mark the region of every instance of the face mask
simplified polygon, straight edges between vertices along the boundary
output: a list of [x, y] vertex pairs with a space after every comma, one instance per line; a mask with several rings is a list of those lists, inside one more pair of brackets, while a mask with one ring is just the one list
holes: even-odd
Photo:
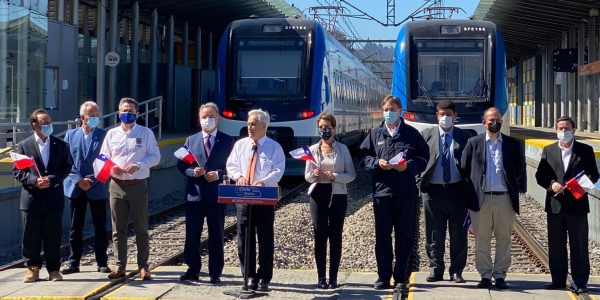
[[489, 123], [487, 127], [489, 131], [489, 132], [494, 133], [498, 133], [501, 129], [502, 124], [496, 121]]
[[46, 125], [42, 125], [42, 129], [41, 132], [44, 136], [48, 137], [49, 136], [53, 133], [53, 128], [52, 124], [44, 124]]
[[119, 114], [119, 118], [123, 123], [127, 124], [131, 124], [135, 122], [136, 120], [137, 115], [134, 113], [128, 112], [124, 112]]
[[399, 117], [399, 113], [395, 111], [385, 111], [384, 114], [384, 118], [386, 123], [389, 124], [395, 124], [397, 121]]
[[93, 128], [95, 128], [99, 125], [100, 119], [99, 121], [99, 117], [88, 117], [87, 120], [87, 125]]
[[565, 144], [570, 143], [572, 140], [574, 136], [572, 131], [570, 130], [567, 131], [557, 132], [557, 137], [560, 143]]
[[444, 129], [448, 129], [453, 126], [454, 119], [450, 116], [440, 116], [439, 119], [439, 126]]
[[332, 129], [328, 127], [324, 128], [319, 130], [319, 134], [322, 140], [329, 140], [332, 136]]
[[200, 122], [201, 128], [207, 131], [210, 131], [214, 129], [216, 125], [216, 123], [215, 118], [211, 117], [207, 117], [209, 118], [202, 118]]

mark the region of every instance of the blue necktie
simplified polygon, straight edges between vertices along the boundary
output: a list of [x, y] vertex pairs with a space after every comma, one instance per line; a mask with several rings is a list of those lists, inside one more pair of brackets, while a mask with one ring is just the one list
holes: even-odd
[[444, 183], [448, 183], [451, 181], [450, 164], [450, 153], [449, 148], [450, 148], [448, 144], [449, 140], [447, 133], [443, 133], [442, 136], [443, 148], [442, 146], [443, 154], [442, 159], [443, 175], [443, 179]]

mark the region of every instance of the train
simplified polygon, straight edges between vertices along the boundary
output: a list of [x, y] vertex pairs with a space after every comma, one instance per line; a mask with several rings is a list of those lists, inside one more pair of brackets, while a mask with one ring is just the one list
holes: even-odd
[[311, 145], [319, 141], [316, 120], [321, 113], [333, 113], [338, 121], [336, 139], [348, 145], [359, 143], [371, 127], [378, 126], [382, 119], [380, 100], [389, 93], [389, 87], [356, 57], [333, 37], [318, 23], [312, 20], [296, 18], [252, 18], [233, 21], [226, 29], [219, 42], [217, 62], [217, 93], [215, 100], [220, 109], [219, 130], [235, 137], [247, 136], [247, 115], [250, 110], [260, 108], [269, 112], [271, 119], [266, 135], [280, 143], [287, 156], [285, 175], [295, 176], [304, 174], [304, 162], [292, 159], [288, 152], [299, 147]]
[[[499, 29], [492, 22], [477, 20], [463, 20], [435, 19], [413, 21], [403, 24], [400, 29], [396, 43], [392, 87], [392, 95], [400, 98], [403, 111], [402, 116], [407, 123], [420, 131], [437, 125], [436, 113], [436, 102], [445, 99], [451, 100], [456, 104], [458, 115], [456, 126], [466, 129], [474, 133], [481, 133], [485, 130], [482, 125], [483, 113], [488, 107], [496, 106], [501, 112], [508, 125], [508, 94], [506, 76], [506, 57], [503, 39]], [[503, 126], [503, 132], [508, 134], [509, 126]]]

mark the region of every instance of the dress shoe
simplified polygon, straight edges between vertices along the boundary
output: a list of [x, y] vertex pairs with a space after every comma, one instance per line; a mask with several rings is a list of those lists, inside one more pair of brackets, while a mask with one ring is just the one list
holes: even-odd
[[395, 291], [399, 293], [404, 293], [408, 292], [409, 288], [410, 287], [406, 284], [402, 283], [397, 283], [394, 288]]
[[329, 288], [333, 289], [337, 289], [338, 288], [338, 284], [336, 279], [330, 279], [328, 285], [329, 283]]
[[461, 274], [455, 273], [450, 276], [450, 281], [457, 283], [465, 283], [466, 281]]
[[70, 267], [64, 268], [59, 272], [65, 275], [76, 273], [79, 273], [80, 271], [79, 267], [72, 266], [68, 266]]
[[214, 285], [217, 285], [222, 283], [222, 282], [219, 276], [211, 276], [210, 279], [210, 283]]
[[257, 291], [264, 292], [268, 292], [269, 290], [268, 284], [264, 279], [260, 279], [260, 282], [259, 280]]
[[490, 279], [486, 278], [482, 278], [480, 282], [478, 283], [477, 287], [480, 288], [488, 288], [492, 287], [492, 283]]
[[573, 286], [569, 286], [568, 290], [569, 289], [572, 292], [576, 294], [588, 293], [588, 290], [586, 286], [583, 286], [576, 288]]
[[185, 272], [184, 274], [179, 277], [180, 281], [199, 281], [199, 275], [195, 274], [190, 274], [192, 273]]
[[140, 271], [140, 278], [143, 280], [152, 280], [151, 275], [149, 270], [145, 268], [141, 268]]
[[124, 270], [116, 269], [118, 270], [114, 270], [108, 275], [108, 279], [116, 279], [123, 278], [127, 275], [126, 274]]
[[498, 289], [506, 289], [508, 288], [508, 284], [506, 282], [503, 278], [498, 278], [500, 279], [496, 279], [495, 286]]
[[377, 280], [374, 284], [374, 289], [379, 290], [386, 289], [390, 289], [392, 288], [389, 282], [389, 280], [385, 280], [377, 279]]
[[554, 283], [555, 282], [547, 284], [544, 285], [544, 289], [549, 290], [557, 290], [564, 289], [566, 288], [566, 284]]
[[328, 284], [327, 283], [326, 278], [321, 278], [318, 280], [317, 287], [317, 288], [322, 289], [326, 289], [328, 288]]
[[256, 290], [257, 288], [257, 282], [252, 277], [248, 277], [247, 282], [246, 280], [245, 286], [250, 290]]
[[107, 266], [99, 266], [98, 268], [97, 266], [97, 271], [101, 273], [110, 273], [111, 271], [111, 269]]
[[49, 276], [48, 280], [51, 281], [55, 282], [58, 281], [63, 281], [63, 278], [59, 271], [53, 271], [49, 273]]
[[39, 280], [39, 276], [40, 268], [36, 266], [30, 266], [32, 267], [27, 267], [27, 272], [23, 280], [24, 283], [32, 283], [38, 280]]
[[426, 279], [427, 282], [435, 282], [444, 280], [442, 275], [437, 275], [431, 274], [427, 276]]

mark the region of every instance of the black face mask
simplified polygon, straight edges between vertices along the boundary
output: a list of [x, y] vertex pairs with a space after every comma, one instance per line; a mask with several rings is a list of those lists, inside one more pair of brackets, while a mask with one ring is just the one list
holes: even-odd
[[487, 125], [488, 130], [492, 133], [498, 133], [501, 129], [502, 125], [503, 124], [496, 121], [493, 121]]
[[319, 134], [321, 138], [321, 139], [325, 140], [329, 140], [331, 138], [332, 134], [332, 129], [328, 127], [324, 128], [319, 130]]

